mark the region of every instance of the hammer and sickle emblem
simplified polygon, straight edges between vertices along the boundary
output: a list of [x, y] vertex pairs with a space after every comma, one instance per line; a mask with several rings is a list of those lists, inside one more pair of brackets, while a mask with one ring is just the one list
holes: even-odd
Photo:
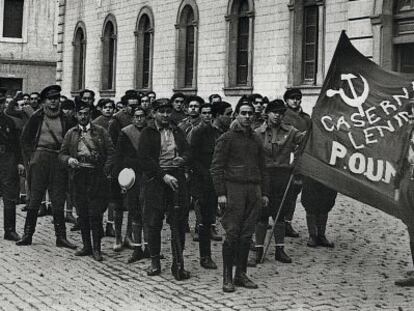
[[354, 74], [348, 73], [350, 74], [341, 74], [341, 81], [347, 81], [352, 94], [352, 98], [346, 95], [343, 89], [339, 87], [339, 90], [333, 90], [331, 89], [327, 90], [326, 94], [328, 97], [332, 97], [338, 94], [344, 102], [349, 106], [353, 107], [358, 108], [359, 112], [362, 116], [365, 115], [362, 105], [368, 97], [370, 89], [367, 80], [361, 75], [359, 75], [364, 85], [364, 89], [361, 95], [359, 97], [353, 84], [352, 80], [358, 78]]

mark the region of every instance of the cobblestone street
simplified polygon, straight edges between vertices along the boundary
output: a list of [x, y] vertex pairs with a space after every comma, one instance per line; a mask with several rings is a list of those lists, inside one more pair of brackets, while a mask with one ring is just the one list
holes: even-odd
[[[118, 254], [112, 251], [113, 238], [104, 238], [103, 243], [104, 262], [98, 264], [89, 257], [75, 257], [73, 251], [54, 247], [54, 232], [50, 216], [39, 219], [32, 247], [17, 247], [11, 242], [0, 239], [0, 310], [180, 310], [380, 310], [414, 310], [414, 289], [407, 289], [394, 286], [394, 282], [412, 268], [409, 255], [408, 236], [402, 223], [376, 210], [344, 197], [340, 196], [330, 218], [327, 234], [336, 244], [336, 249], [306, 248], [307, 235], [303, 208], [298, 205], [294, 225], [301, 233], [300, 239], [287, 239], [287, 253], [292, 256], [294, 264], [277, 264], [273, 258], [273, 245], [266, 262], [257, 268], [249, 268], [249, 274], [260, 287], [257, 291], [238, 288], [234, 294], [224, 294], [221, 289], [221, 243], [213, 242], [213, 257], [219, 265], [219, 270], [213, 272], [200, 268], [198, 261], [198, 246], [188, 234], [185, 253], [187, 269], [192, 272], [192, 279], [178, 283], [171, 275], [169, 269], [171, 261], [168, 227], [163, 228], [163, 249], [166, 259], [162, 260], [163, 271], [161, 276], [147, 277], [145, 270], [149, 263], [147, 259], [130, 265], [125, 262], [132, 251], [126, 250]], [[24, 215], [19, 205], [17, 226], [19, 234], [23, 232]], [[68, 231], [68, 236], [80, 246], [80, 233]]]

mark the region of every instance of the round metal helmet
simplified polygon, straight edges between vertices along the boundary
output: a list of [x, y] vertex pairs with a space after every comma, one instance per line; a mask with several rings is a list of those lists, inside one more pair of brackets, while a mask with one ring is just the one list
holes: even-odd
[[135, 171], [130, 168], [125, 168], [119, 173], [118, 177], [118, 181], [121, 188], [122, 192], [125, 192], [129, 190], [134, 185], [136, 176], [135, 175]]

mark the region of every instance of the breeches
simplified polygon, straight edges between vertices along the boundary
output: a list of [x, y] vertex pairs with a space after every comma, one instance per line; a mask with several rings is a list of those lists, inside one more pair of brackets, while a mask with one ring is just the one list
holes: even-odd
[[236, 243], [245, 240], [250, 240], [254, 232], [258, 216], [259, 216], [262, 204], [261, 200], [262, 194], [260, 185], [251, 183], [244, 184], [231, 182], [226, 182], [227, 196], [227, 202], [221, 222], [226, 234], [226, 240], [231, 243]]
[[57, 154], [51, 152], [41, 151], [35, 151], [29, 165], [30, 173], [30, 197], [28, 209], [38, 210], [47, 189], [49, 191], [50, 199], [54, 210], [63, 210], [66, 197], [66, 194], [68, 178], [66, 168], [58, 161]]

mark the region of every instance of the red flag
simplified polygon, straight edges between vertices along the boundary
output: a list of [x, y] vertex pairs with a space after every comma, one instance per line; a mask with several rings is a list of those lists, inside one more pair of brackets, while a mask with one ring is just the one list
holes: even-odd
[[413, 81], [399, 74], [385, 71], [354, 48], [343, 30], [340, 38], [325, 81], [312, 114], [312, 129], [300, 163], [300, 169], [303, 174], [309, 176], [339, 192], [380, 209], [401, 219], [398, 205], [393, 201], [394, 183], [399, 160], [405, 143], [404, 139], [409, 123], [408, 102], [413, 90]]

